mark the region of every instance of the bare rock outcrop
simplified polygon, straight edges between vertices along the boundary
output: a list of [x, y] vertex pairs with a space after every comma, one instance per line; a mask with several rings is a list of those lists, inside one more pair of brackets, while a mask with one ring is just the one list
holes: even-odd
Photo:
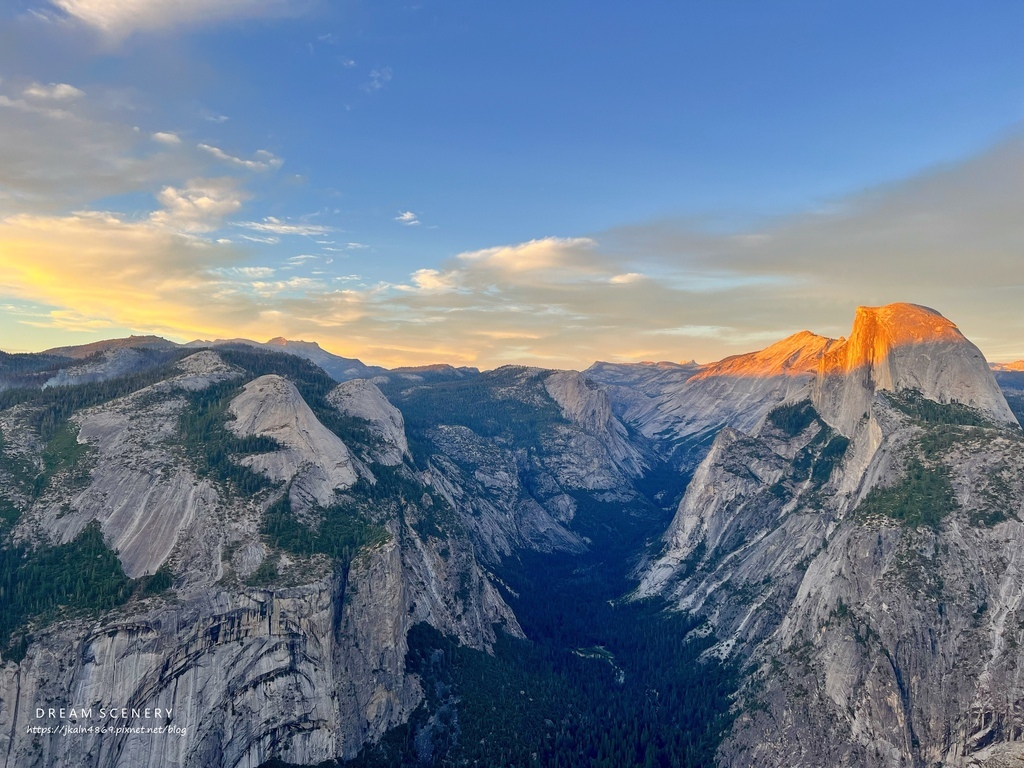
[[574, 371], [560, 371], [544, 379], [545, 390], [560, 407], [565, 417], [599, 442], [617, 467], [628, 477], [639, 477], [646, 465], [643, 456], [629, 441], [626, 428], [613, 414], [607, 394], [583, 375]]
[[859, 309], [851, 339], [834, 344], [821, 359], [810, 402], [795, 402], [764, 421], [752, 435], [722, 429], [687, 490], [658, 555], [642, 572], [637, 597], [661, 596], [680, 609], [703, 616], [720, 641], [713, 654], [744, 659], [755, 672], [741, 688], [738, 719], [719, 753], [719, 763], [730, 766], [868, 766], [875, 768], [996, 765], [1024, 751], [1024, 682], [1016, 672], [1024, 662], [1024, 587], [1020, 575], [1024, 520], [1024, 441], [979, 351], [935, 311], [909, 305]]
[[955, 325], [934, 310], [916, 305], [902, 303], [876, 307], [858, 307], [850, 338], [832, 346], [822, 358], [813, 390], [813, 402], [825, 420], [845, 435], [852, 435], [868, 414], [875, 392], [913, 390], [930, 400], [941, 403], [957, 402], [977, 409], [997, 423], [1016, 424], [1015, 419], [980, 350], [963, 336]]
[[404, 425], [404, 419], [400, 411], [391, 404], [375, 384], [365, 379], [355, 379], [339, 385], [328, 394], [327, 400], [343, 414], [368, 421], [380, 441], [379, 445], [371, 447], [372, 459], [386, 466], [400, 465], [409, 454], [409, 448]]
[[[255, 378], [231, 402], [226, 426], [238, 435], [272, 437], [280, 450], [251, 457], [250, 466], [304, 490], [308, 504], [335, 501], [339, 490], [355, 515], [361, 502], [375, 527], [387, 531], [346, 559], [282, 549], [260, 525], [282, 490], [270, 487], [249, 498], [212, 477], [201, 478], [180, 442], [179, 423], [193, 393], [236, 379], [241, 385], [243, 370], [226, 365], [215, 352], [201, 351], [181, 361], [172, 376], [149, 387], [75, 413], [73, 425], [86, 456], [71, 470], [56, 472], [41, 497], [28, 505], [17, 525], [29, 545], [70, 541], [91, 519], [100, 521], [106, 543], [115, 548], [130, 578], [170, 566], [173, 590], [143, 599], [138, 596], [96, 618], [71, 612], [32, 627], [24, 657], [0, 658], [0, 767], [191, 768], [258, 765], [273, 757], [301, 765], [354, 756], [361, 747], [407, 719], [422, 697], [420, 683], [405, 669], [406, 635], [421, 620], [473, 647], [487, 649], [501, 631], [521, 636], [520, 626], [478, 561], [470, 539], [456, 526], [426, 524], [431, 515], [448, 515], [408, 467], [398, 467], [405, 489], [420, 487], [421, 494], [382, 496], [371, 503], [354, 490], [356, 463], [342, 440], [319, 422], [294, 385], [277, 375]], [[78, 724], [128, 727], [122, 732], [30, 733], [29, 726], [68, 724], [67, 717], [44, 723], [35, 710], [49, 706], [92, 710]], [[38, 463], [41, 446], [26, 439], [13, 446]], [[5, 411], [3, 429], [24, 429], [24, 414]], [[102, 708], [129, 709], [117, 723], [98, 715]], [[140, 729], [169, 726], [174, 730], [158, 736]]]
[[706, 365], [665, 363], [629, 365], [596, 364], [586, 371], [587, 376], [608, 388], [613, 407], [624, 420], [646, 437], [659, 439], [662, 452], [670, 455], [680, 447], [695, 451], [697, 460], [702, 458], [715, 433], [725, 426], [749, 432], [757, 428], [771, 409], [783, 402], [799, 400], [807, 396], [815, 380], [820, 359], [840, 342], [804, 330], [759, 351], [734, 356]]
[[[91, 465], [84, 488], [77, 481], [69, 494], [59, 488], [43, 496], [41, 516], [24, 520], [26, 532], [35, 528], [63, 543], [73, 540], [91, 520], [98, 520], [110, 546], [117, 552], [126, 574], [133, 578], [156, 572], [178, 544], [183, 533], [197, 520], [210, 520], [219, 498], [208, 480], [198, 478], [174, 447], [178, 418], [185, 404], [179, 390], [198, 389], [239, 376], [239, 372], [226, 365], [214, 353], [202, 352], [185, 359], [176, 366], [178, 374], [111, 403], [85, 410], [76, 416], [77, 442], [88, 447], [89, 456], [83, 462]], [[214, 552], [206, 551], [206, 557], [190, 562], [192, 574], [210, 573], [218, 569]]]
[[228, 422], [228, 428], [238, 436], [258, 436], [271, 438], [281, 446], [281, 450], [244, 457], [240, 463], [276, 481], [292, 482], [291, 491], [293, 503], [326, 507], [334, 501], [335, 491], [350, 487], [357, 481], [358, 475], [348, 448], [340, 438], [321, 424], [292, 383], [277, 375], [266, 375], [249, 382], [228, 407], [235, 420]]

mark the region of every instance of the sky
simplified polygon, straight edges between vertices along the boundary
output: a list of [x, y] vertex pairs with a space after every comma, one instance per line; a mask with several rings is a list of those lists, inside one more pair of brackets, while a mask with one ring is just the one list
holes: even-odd
[[848, 334], [855, 306], [910, 301], [939, 309], [994, 361], [1024, 359], [1024, 4], [1007, 2], [672, 1], [491, 3], [467, 0], [0, 0], [0, 349], [25, 352], [150, 332], [178, 341], [235, 337], [315, 340], [332, 352], [386, 367], [443, 362], [489, 368], [508, 363], [580, 369], [595, 361], [710, 360], [762, 347], [803, 328], [833, 337]]

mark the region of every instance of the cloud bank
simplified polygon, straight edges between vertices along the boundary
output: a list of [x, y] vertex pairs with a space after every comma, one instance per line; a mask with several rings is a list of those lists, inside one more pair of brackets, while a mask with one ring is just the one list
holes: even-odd
[[[404, 281], [372, 283], [351, 274], [352, 266], [294, 251], [276, 264], [249, 264], [251, 254], [211, 234], [245, 209], [245, 195], [235, 180], [200, 176], [159, 190], [160, 209], [140, 221], [109, 214], [10, 214], [0, 220], [0, 295], [53, 307], [47, 316], [21, 321], [83, 331], [117, 326], [184, 339], [233, 335], [316, 339], [328, 349], [388, 366], [443, 361], [489, 367], [511, 362], [580, 368], [597, 359], [625, 361], [656, 359], [708, 361], [757, 348], [803, 328], [837, 337], [848, 332], [855, 305], [908, 301], [933, 306], [955, 322], [994, 360], [1024, 359], [1024, 272], [1019, 267], [1024, 241], [1024, 141], [1016, 137], [964, 161], [838, 201], [816, 211], [765, 222], [751, 230], [723, 233], [683, 220], [662, 220], [583, 237], [544, 237], [465, 252], [413, 270]], [[326, 226], [269, 218], [235, 223], [256, 238], [322, 237]]]

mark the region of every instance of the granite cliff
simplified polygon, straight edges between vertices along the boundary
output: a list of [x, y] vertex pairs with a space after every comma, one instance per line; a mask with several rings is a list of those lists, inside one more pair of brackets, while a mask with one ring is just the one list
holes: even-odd
[[[368, 745], [405, 742], [402, 765], [444, 763], [463, 731], [461, 707], [501, 710], [536, 725], [541, 751], [583, 735], [600, 751], [609, 707], [573, 704], [564, 715], [530, 714], [527, 694], [564, 696], [606, 674], [605, 696], [639, 684], [632, 712], [663, 718], [650, 695], [675, 659], [705, 659], [687, 673], [718, 686], [733, 678], [701, 670], [736, 665], [743, 672], [717, 762], [730, 766], [992, 766], [1024, 757], [1024, 685], [1018, 673], [1024, 641], [1024, 437], [1015, 418], [1024, 402], [1022, 372], [989, 367], [978, 349], [934, 309], [898, 304], [857, 310], [850, 338], [830, 339], [804, 331], [761, 350], [710, 364], [596, 364], [584, 373], [512, 366], [486, 372], [443, 365], [385, 371], [330, 356], [311, 343], [227, 341], [200, 348], [145, 337], [0, 359], [0, 644], [0, 766], [258, 766], [271, 759], [302, 765], [354, 758]], [[61, 735], [30, 733], [38, 706], [158, 708], [182, 734], [159, 749], [141, 733]], [[541, 659], [542, 677], [499, 693], [453, 687], [452, 648], [476, 649], [479, 668], [512, 674], [526, 626], [540, 642], [575, 643]], [[571, 597], [544, 592], [547, 586], [603, 590], [581, 616]], [[557, 657], [584, 676], [570, 685], [547, 667]], [[659, 739], [694, 733], [668, 718]], [[553, 603], [568, 615], [551, 616], [528, 600]], [[630, 665], [603, 645], [618, 636]]]
[[750, 671], [740, 694], [742, 713], [719, 752], [720, 764], [740, 766], [870, 766], [995, 765], [1024, 752], [1018, 712], [1024, 691], [1017, 678], [1024, 595], [1017, 564], [1024, 527], [1024, 437], [979, 351], [935, 311], [911, 305], [858, 309], [851, 338], [831, 344], [820, 360], [810, 391], [772, 410], [750, 433], [723, 428], [697, 471], [664, 538], [662, 552], [643, 569], [636, 597], [663, 597], [676, 609], [704, 617], [720, 640], [713, 653], [743, 659]]

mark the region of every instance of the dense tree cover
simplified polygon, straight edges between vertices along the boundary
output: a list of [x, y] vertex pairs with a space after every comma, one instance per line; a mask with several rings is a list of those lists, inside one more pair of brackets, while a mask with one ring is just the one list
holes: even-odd
[[897, 409], [923, 424], [936, 424], [978, 426], [991, 426], [991, 422], [975, 409], [957, 402], [945, 404], [926, 398], [918, 390], [903, 390], [897, 394], [887, 393], [888, 401]]
[[279, 450], [281, 446], [271, 438], [256, 436], [238, 437], [224, 426], [229, 419], [228, 404], [241, 390], [241, 385], [235, 380], [229, 380], [188, 394], [188, 403], [179, 416], [178, 435], [186, 455], [193, 465], [199, 477], [207, 477], [219, 482], [229, 492], [250, 496], [274, 485], [268, 478], [249, 469], [236, 461], [242, 456]]
[[[897, 394], [887, 393], [886, 397], [895, 408], [911, 417], [922, 431], [909, 446], [911, 453], [905, 461], [902, 478], [892, 486], [872, 489], [859, 506], [858, 511], [864, 515], [879, 514], [896, 519], [911, 527], [926, 526], [937, 529], [944, 517], [959, 508], [948, 467], [942, 461], [956, 444], [993, 434], [993, 424], [978, 411], [960, 403], [940, 403], [928, 399], [915, 390], [906, 390]], [[990, 526], [1007, 519], [1006, 512], [1011, 503], [1005, 481], [995, 473], [987, 479], [986, 487], [979, 490], [975, 505], [967, 517], [972, 524]]]
[[1019, 424], [1024, 425], [1024, 392], [1004, 392], [1008, 404], [1015, 417], [1017, 418]]
[[[117, 556], [105, 543], [99, 524], [93, 520], [72, 542], [32, 550], [22, 546], [0, 547], [0, 604], [4, 605], [0, 617], [0, 648], [6, 646], [12, 634], [30, 619], [60, 611], [65, 617], [68, 611], [98, 612], [123, 604], [134, 594], [152, 594], [171, 587], [171, 574], [163, 569], [151, 576], [132, 581], [125, 575]], [[6, 650], [3, 656], [17, 660], [27, 647], [28, 640], [23, 636], [15, 647]]]
[[91, 447], [78, 441], [79, 428], [71, 422], [65, 422], [53, 435], [43, 448], [42, 455], [44, 470], [34, 481], [36, 493], [40, 493], [49, 483], [54, 476], [65, 472], [70, 474], [69, 486], [73, 488], [81, 488], [88, 485], [92, 463], [89, 459], [94, 451]]
[[52, 370], [69, 364], [73, 360], [63, 356], [40, 353], [8, 353], [0, 350], [0, 374], [7, 378], [13, 375], [31, 373], [46, 370]]
[[387, 539], [387, 531], [381, 526], [373, 523], [352, 503], [339, 503], [322, 510], [320, 519], [314, 527], [296, 518], [292, 511], [289, 494], [285, 494], [265, 512], [261, 531], [271, 546], [291, 552], [300, 556], [311, 556], [315, 554], [324, 554], [346, 565], [362, 547], [382, 542]]
[[767, 421], [773, 425], [789, 437], [794, 437], [802, 432], [818, 418], [818, 414], [808, 399], [795, 403], [778, 406], [770, 411], [767, 416]]
[[828, 481], [834, 468], [842, 459], [845, 455], [850, 443], [849, 439], [836, 433], [832, 433], [828, 441], [821, 450], [812, 466], [811, 477], [813, 482], [821, 484]]
[[4, 389], [23, 389], [40, 388], [62, 368], [75, 361], [63, 357], [39, 354], [27, 353], [26, 354], [8, 355], [6, 359], [0, 357], [0, 382]]
[[[510, 589], [504, 592], [529, 640], [500, 634], [491, 654], [466, 648], [423, 624], [410, 631], [409, 668], [423, 678], [427, 699], [408, 724], [395, 729], [344, 766], [359, 768], [406, 766], [544, 766], [567, 768], [598, 766], [704, 766], [712, 764], [716, 746], [730, 723], [730, 696], [739, 681], [736, 668], [698, 658], [715, 640], [696, 636], [693, 620], [664, 611], [661, 605], [618, 602], [630, 585], [624, 574], [647, 537], [665, 526], [667, 513], [643, 501], [621, 504], [600, 502], [580, 492], [575, 527], [594, 541], [591, 552], [580, 556], [526, 553], [499, 573]], [[266, 767], [286, 765], [272, 760]]]
[[912, 456], [905, 462], [903, 478], [891, 486], [873, 488], [858, 506], [859, 513], [866, 515], [880, 514], [898, 520], [911, 527], [926, 526], [937, 529], [946, 515], [955, 510], [958, 506], [947, 468], [941, 465], [927, 466], [916, 456]]
[[2, 432], [0, 432], [0, 479], [10, 485], [9, 493], [0, 493], [0, 534], [15, 525], [24, 506], [40, 496], [55, 475], [65, 472], [69, 474], [69, 488], [80, 488], [88, 483], [91, 464], [89, 460], [91, 449], [77, 440], [78, 427], [66, 421], [44, 446], [42, 452], [43, 467], [41, 473], [33, 463], [11, 451], [7, 452]]
[[1015, 390], [1024, 392], [1024, 371], [998, 371], [994, 373], [998, 384], [1004, 391], [1009, 390]]
[[48, 440], [61, 429], [71, 414], [78, 410], [125, 396], [174, 375], [176, 363], [190, 354], [194, 354], [195, 350], [173, 350], [169, 351], [139, 349], [140, 354], [152, 357], [155, 365], [139, 372], [110, 379], [105, 381], [48, 387], [44, 389], [28, 388], [16, 388], [0, 391], [0, 411], [18, 404], [33, 406], [33, 411], [29, 418], [30, 425], [35, 428], [43, 439]]
[[849, 439], [837, 433], [816, 417], [820, 427], [816, 435], [794, 457], [793, 464], [796, 479], [801, 481], [810, 478], [816, 485], [822, 485], [828, 481], [835, 467], [844, 457], [850, 442]]
[[795, 437], [816, 422], [819, 430], [810, 441], [795, 456], [793, 465], [799, 480], [810, 478], [816, 485], [822, 485], [828, 481], [835, 467], [843, 459], [849, 445], [849, 439], [837, 433], [823, 421], [809, 400], [777, 407], [768, 412], [767, 421], [789, 437]]

